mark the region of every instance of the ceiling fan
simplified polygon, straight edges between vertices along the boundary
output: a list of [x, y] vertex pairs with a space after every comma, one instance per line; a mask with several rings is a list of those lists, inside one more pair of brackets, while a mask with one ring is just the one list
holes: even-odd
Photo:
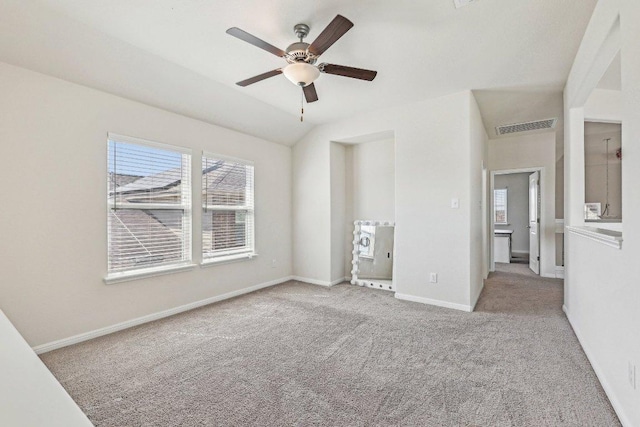
[[355, 24], [338, 14], [311, 44], [304, 42], [304, 38], [309, 34], [310, 27], [305, 24], [298, 24], [294, 26], [294, 32], [300, 40], [292, 44], [284, 51], [236, 27], [229, 28], [226, 32], [229, 34], [286, 60], [289, 65], [237, 82], [237, 85], [244, 87], [283, 73], [292, 83], [302, 87], [306, 101], [310, 103], [318, 100], [317, 94], [314, 83], [321, 73], [331, 74], [364, 80], [371, 81], [376, 77], [376, 71], [326, 63], [315, 64], [320, 56], [350, 29]]

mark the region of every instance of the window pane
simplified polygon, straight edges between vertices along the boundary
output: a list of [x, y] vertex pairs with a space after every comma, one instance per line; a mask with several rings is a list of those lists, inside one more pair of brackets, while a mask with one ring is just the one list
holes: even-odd
[[182, 231], [184, 227], [183, 219], [184, 211], [180, 210], [111, 209], [108, 216], [109, 236], [109, 272], [132, 270], [142, 268], [164, 265], [187, 260], [187, 255], [183, 250]]
[[494, 189], [494, 223], [507, 223], [507, 189]]
[[203, 205], [202, 225], [203, 259], [240, 253], [250, 253], [254, 252], [253, 234], [254, 230], [253, 215], [253, 165], [242, 162], [215, 158], [215, 156], [204, 156], [202, 162], [203, 173], [202, 177]]
[[109, 138], [108, 146], [108, 272], [113, 273], [160, 266], [191, 260], [190, 177], [190, 155], [170, 149], [164, 149], [142, 143], [135, 143]]
[[134, 144], [109, 140], [108, 166], [109, 172], [109, 194], [116, 204], [133, 203], [156, 203], [181, 204], [183, 195], [182, 180], [185, 169], [190, 167], [184, 164], [183, 153]]

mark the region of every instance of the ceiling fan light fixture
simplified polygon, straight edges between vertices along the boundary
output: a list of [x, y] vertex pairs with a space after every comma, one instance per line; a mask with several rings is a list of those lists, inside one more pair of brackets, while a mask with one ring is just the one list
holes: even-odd
[[286, 66], [282, 71], [286, 78], [296, 85], [303, 87], [307, 86], [315, 81], [319, 77], [320, 73], [319, 68], [304, 62], [298, 62]]

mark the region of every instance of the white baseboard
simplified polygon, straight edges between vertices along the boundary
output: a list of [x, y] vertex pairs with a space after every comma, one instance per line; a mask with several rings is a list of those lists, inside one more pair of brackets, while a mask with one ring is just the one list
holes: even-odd
[[292, 276], [290, 280], [294, 280], [310, 284], [319, 285], [321, 286], [330, 287], [336, 284], [344, 282], [343, 281], [343, 279], [339, 279], [336, 281], [331, 282], [318, 280], [314, 279], [297, 276]]
[[139, 325], [177, 314], [213, 303], [228, 299], [292, 280], [292, 276], [287, 276], [282, 278], [259, 284], [224, 294], [212, 297], [166, 310], [154, 313], [109, 326], [80, 334], [32, 347], [36, 354], [40, 354], [75, 344], [135, 326]]
[[632, 425], [625, 413], [624, 409], [616, 397], [602, 370], [599, 365], [592, 356], [592, 353], [586, 345], [584, 340], [579, 330], [577, 329], [572, 321], [568, 308], [563, 304], [562, 308], [565, 313], [570, 324], [581, 346], [608, 398], [621, 423], [625, 427], [631, 427]]
[[564, 275], [565, 269], [563, 266], [556, 266], [556, 278], [559, 278], [564, 279]]
[[402, 300], [410, 301], [415, 302], [447, 308], [459, 310], [467, 312], [472, 312], [473, 308], [468, 305], [453, 303], [445, 301], [432, 299], [410, 295], [407, 294], [395, 293], [395, 298]]

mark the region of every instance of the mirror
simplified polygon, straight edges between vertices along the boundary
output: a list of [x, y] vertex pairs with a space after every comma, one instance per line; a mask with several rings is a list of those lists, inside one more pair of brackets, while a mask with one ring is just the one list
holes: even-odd
[[354, 222], [354, 230], [352, 272], [352, 284], [393, 291], [395, 287], [392, 280], [394, 252], [394, 223], [389, 221], [374, 221], [360, 220]]

